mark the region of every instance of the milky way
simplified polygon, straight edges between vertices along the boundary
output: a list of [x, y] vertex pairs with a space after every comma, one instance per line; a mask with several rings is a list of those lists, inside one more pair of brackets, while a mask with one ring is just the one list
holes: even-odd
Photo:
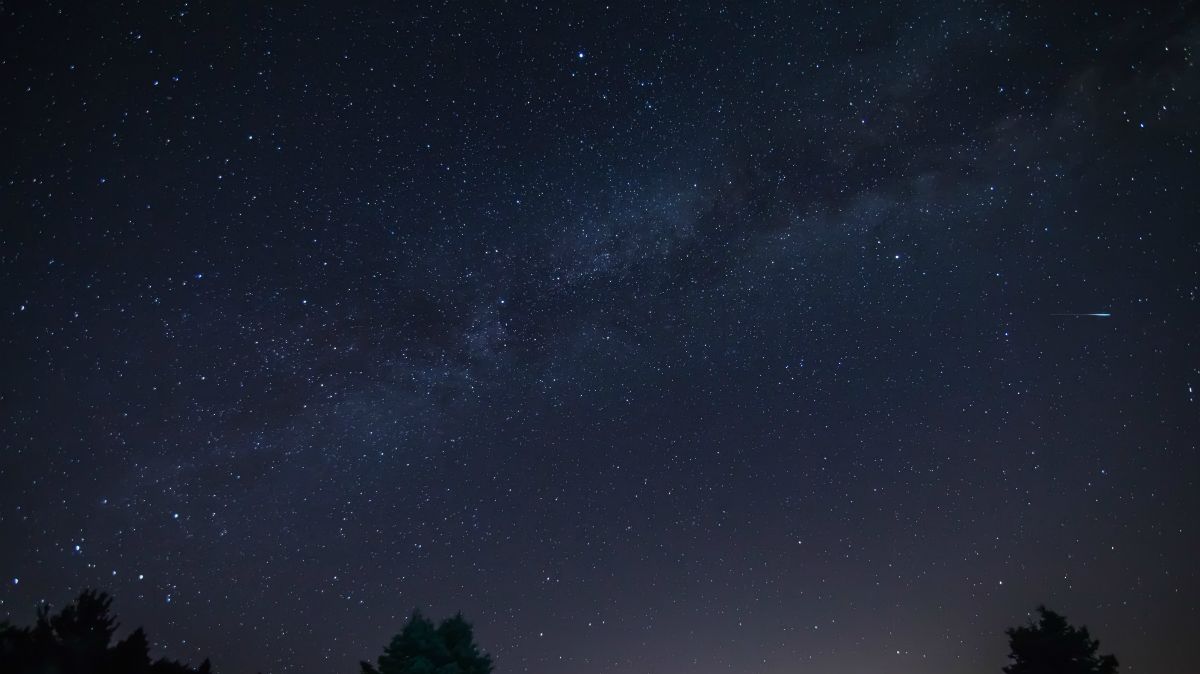
[[[157, 653], [196, 662], [210, 655], [218, 672], [334, 672], [373, 657], [416, 606], [437, 617], [462, 609], [502, 672], [997, 672], [1005, 659], [1004, 632], [1043, 602], [1090, 627], [1129, 672], [1184, 672], [1182, 644], [1200, 631], [1198, 438], [1200, 214], [1200, 13], [1194, 3], [992, 3], [575, 5], [521, 3], [132, 3], [110, 6], [47, 2], [0, 5], [0, 578], [0, 618], [27, 624], [40, 599], [60, 604], [84, 586], [111, 590], [125, 625], [146, 625]], [[1073, 308], [1107, 320], [1063, 318]]]

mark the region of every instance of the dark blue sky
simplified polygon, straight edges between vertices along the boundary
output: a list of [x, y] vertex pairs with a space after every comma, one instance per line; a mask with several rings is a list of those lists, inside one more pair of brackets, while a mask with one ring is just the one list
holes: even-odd
[[62, 603], [85, 585], [112, 590], [125, 625], [145, 625], [159, 653], [192, 661], [211, 655], [218, 672], [347, 672], [374, 655], [416, 605], [437, 617], [462, 608], [502, 672], [998, 672], [1005, 655], [1004, 632], [1043, 602], [1090, 627], [1130, 674], [1185, 671], [1182, 645], [1200, 631], [1198, 566], [1200, 198], [1200, 13], [1194, 3], [621, 4], [441, 3], [14, 3], [0, 7], [0, 570], [0, 617], [27, 623], [38, 600]]

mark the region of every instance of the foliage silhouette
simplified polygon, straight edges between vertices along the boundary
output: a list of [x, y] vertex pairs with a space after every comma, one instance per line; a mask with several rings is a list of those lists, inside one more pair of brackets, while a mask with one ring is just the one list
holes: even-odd
[[106, 593], [86, 590], [56, 615], [50, 615], [49, 605], [40, 606], [33, 627], [18, 627], [0, 622], [0, 672], [7, 674], [211, 674], [211, 667], [207, 658], [197, 669], [166, 659], [150, 661], [148, 639], [140, 627], [110, 648], [110, 643], [118, 624], [110, 612], [112, 599]]
[[1070, 625], [1065, 617], [1042, 606], [1038, 606], [1039, 620], [1027, 625], [1006, 630], [1010, 644], [1009, 659], [1013, 662], [1002, 669], [1007, 674], [1117, 674], [1119, 661], [1112, 655], [1097, 656], [1100, 641], [1092, 639], [1086, 627], [1076, 628]]
[[481, 652], [474, 640], [472, 626], [459, 614], [442, 621], [437, 627], [417, 610], [399, 634], [392, 638], [375, 665], [361, 661], [361, 674], [490, 674], [492, 670], [491, 657]]

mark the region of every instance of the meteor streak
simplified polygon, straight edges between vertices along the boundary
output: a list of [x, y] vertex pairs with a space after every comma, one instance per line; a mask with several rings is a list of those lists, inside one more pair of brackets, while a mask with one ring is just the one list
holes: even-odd
[[1089, 317], [1106, 318], [1111, 317], [1112, 313], [1103, 312], [1098, 313], [1052, 313], [1051, 316], [1080, 317]]

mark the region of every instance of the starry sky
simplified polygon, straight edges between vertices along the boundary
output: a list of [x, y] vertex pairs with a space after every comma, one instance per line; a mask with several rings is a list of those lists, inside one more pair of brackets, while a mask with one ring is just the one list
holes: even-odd
[[38, 601], [64, 602], [85, 586], [110, 590], [125, 625], [145, 625], [158, 653], [195, 662], [209, 655], [219, 672], [348, 672], [375, 655], [416, 606], [437, 618], [462, 609], [501, 672], [998, 672], [1006, 654], [1004, 632], [1043, 602], [1088, 626], [1133, 674], [1184, 671], [1181, 645], [1200, 632], [1200, 406], [1200, 78], [1200, 12], [1194, 2], [630, 3], [228, 3], [172, 2], [3, 2], [0, 20], [0, 617], [27, 624]]

